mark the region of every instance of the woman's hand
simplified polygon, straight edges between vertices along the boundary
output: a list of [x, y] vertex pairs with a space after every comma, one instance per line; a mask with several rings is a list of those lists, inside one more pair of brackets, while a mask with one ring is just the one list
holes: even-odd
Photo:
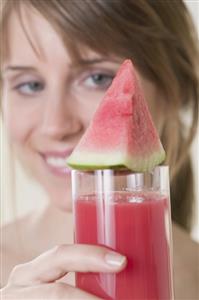
[[99, 298], [67, 284], [66, 283], [56, 282], [68, 273], [72, 271], [79, 272], [120, 272], [126, 265], [126, 258], [106, 248], [102, 247], [86, 245], [60, 245], [44, 253], [33, 260], [27, 263], [16, 266], [11, 273], [6, 287], [1, 290], [2, 299], [18, 299], [16, 300], [25, 299], [75, 299], [99, 299]]

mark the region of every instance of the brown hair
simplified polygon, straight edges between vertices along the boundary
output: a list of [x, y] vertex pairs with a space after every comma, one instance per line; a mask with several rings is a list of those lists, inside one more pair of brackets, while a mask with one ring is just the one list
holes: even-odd
[[[173, 220], [189, 230], [191, 225], [191, 219], [194, 196], [193, 191], [193, 177], [189, 151], [190, 146], [196, 131], [198, 115], [198, 76], [197, 72], [198, 60], [198, 53], [197, 36], [191, 18], [183, 1], [179, 0], [168, 1], [136, 0], [53, 0], [8, 0], [4, 0], [2, 26], [5, 30], [10, 11], [14, 9], [20, 14], [21, 5], [35, 9], [51, 23], [61, 36], [73, 54], [80, 55], [80, 46], [84, 45], [98, 52], [123, 58], [131, 58], [138, 69], [145, 77], [155, 83], [160, 89], [162, 96], [152, 112], [153, 118], [160, 133], [162, 142], [167, 154], [166, 164], [169, 164], [171, 172], [171, 199]], [[182, 113], [189, 111], [192, 120], [188, 126], [183, 118]]]

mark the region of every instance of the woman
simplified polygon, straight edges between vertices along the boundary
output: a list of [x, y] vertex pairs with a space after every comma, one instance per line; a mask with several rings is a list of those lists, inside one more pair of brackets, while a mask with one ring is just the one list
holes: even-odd
[[[197, 245], [189, 239], [188, 235], [179, 225], [185, 229], [190, 230], [193, 199], [193, 181], [189, 155], [189, 149], [196, 129], [198, 108], [198, 80], [196, 71], [198, 54], [194, 39], [194, 32], [189, 15], [182, 1], [136, 1], [48, 0], [11, 0], [3, 2], [2, 23], [4, 45], [2, 52], [2, 82], [3, 88], [2, 111], [5, 124], [14, 153], [30, 175], [41, 183], [49, 196], [49, 203], [41, 212], [31, 214], [4, 227], [4, 236], [2, 248], [3, 267], [2, 292], [5, 298], [34, 299], [44, 298], [51, 299], [95, 299], [97, 298], [67, 284], [68, 280], [65, 276], [70, 271], [118, 272], [125, 268], [126, 258], [102, 247], [67, 245], [72, 243], [72, 231], [70, 187], [70, 170], [65, 167], [65, 161], [85, 131], [94, 112], [122, 61], [127, 57], [133, 60], [152, 115], [167, 154], [166, 163], [170, 165], [171, 175], [172, 209], [174, 245], [174, 276], [176, 299], [193, 299], [197, 297]], [[180, 113], [189, 108], [192, 120], [190, 127], [186, 128]], [[16, 233], [16, 227], [25, 247], [21, 250]]]

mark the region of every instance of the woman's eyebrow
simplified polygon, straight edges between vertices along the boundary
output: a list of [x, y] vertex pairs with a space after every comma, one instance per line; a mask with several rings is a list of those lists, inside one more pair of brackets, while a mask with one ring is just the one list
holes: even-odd
[[10, 65], [12, 66], [7, 66], [3, 69], [2, 73], [4, 74], [10, 71], [34, 71], [37, 70], [33, 67], [31, 66], [27, 66], [13, 65], [15, 66]]
[[106, 62], [108, 61], [108, 59], [102, 58], [95, 58], [93, 59], [82, 59], [78, 60], [78, 63], [81, 64], [93, 64], [97, 63]]
[[101, 63], [107, 63], [105, 62], [112, 63], [117, 63], [119, 62], [115, 59], [116, 60], [112, 59], [110, 61], [110, 59], [105, 57], [105, 59], [103, 56], [102, 58], [98, 58], [84, 59], [82, 58], [78, 59], [76, 63], [74, 64], [79, 65], [91, 65]]

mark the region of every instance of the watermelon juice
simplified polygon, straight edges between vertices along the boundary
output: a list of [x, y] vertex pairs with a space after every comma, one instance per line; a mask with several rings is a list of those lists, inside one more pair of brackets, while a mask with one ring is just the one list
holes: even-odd
[[107, 194], [94, 194], [79, 196], [76, 200], [74, 205], [75, 215], [75, 242], [78, 243], [100, 245], [104, 245], [119, 252], [127, 257], [128, 264], [126, 268], [121, 272], [117, 274], [111, 273], [76, 273], [76, 283], [78, 287], [104, 299], [124, 300], [143, 299], [172, 299], [171, 265], [170, 264], [170, 233], [169, 228], [170, 218], [170, 214], [168, 197], [163, 196], [159, 193], [151, 192], [145, 192], [114, 192]]

